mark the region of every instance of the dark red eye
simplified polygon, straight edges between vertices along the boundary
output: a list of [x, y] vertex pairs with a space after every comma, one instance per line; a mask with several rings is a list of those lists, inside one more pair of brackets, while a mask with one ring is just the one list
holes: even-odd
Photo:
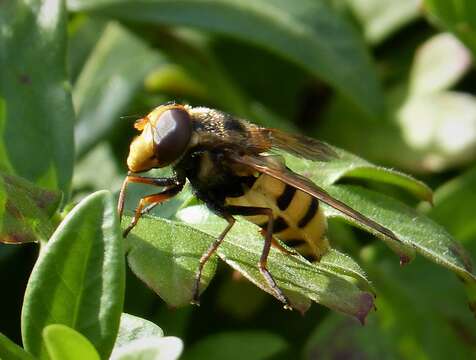
[[163, 166], [167, 165], [178, 159], [182, 155], [190, 140], [192, 129], [190, 115], [184, 110], [175, 108], [163, 112], [156, 123], [154, 135], [155, 153], [162, 167]]

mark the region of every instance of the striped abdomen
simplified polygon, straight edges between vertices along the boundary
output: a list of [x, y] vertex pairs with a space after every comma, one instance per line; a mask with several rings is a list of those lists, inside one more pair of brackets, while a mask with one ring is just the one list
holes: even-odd
[[[274, 219], [273, 234], [287, 245], [295, 249], [310, 261], [318, 260], [329, 250], [329, 244], [325, 236], [327, 225], [326, 219], [319, 205], [319, 201], [308, 194], [265, 174], [261, 174], [256, 178], [244, 176], [242, 185], [244, 194], [237, 196], [228, 196], [225, 200], [226, 205], [251, 206], [270, 208], [273, 212]], [[247, 216], [244, 218], [265, 229], [269, 218], [263, 215]]]

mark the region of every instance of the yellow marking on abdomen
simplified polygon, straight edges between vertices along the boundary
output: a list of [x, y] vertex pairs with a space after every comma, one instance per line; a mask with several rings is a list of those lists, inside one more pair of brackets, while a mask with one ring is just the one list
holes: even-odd
[[[237, 197], [229, 197], [224, 200], [227, 205], [242, 206], [250, 206], [268, 208], [272, 209], [275, 229], [274, 236], [293, 247], [304, 256], [311, 260], [318, 260], [329, 250], [329, 244], [325, 236], [327, 226], [327, 222], [318, 201], [308, 194], [298, 189], [295, 189], [281, 181], [262, 173], [250, 188], [244, 188], [244, 195]], [[249, 221], [262, 226], [268, 222], [268, 218], [262, 215], [244, 217]]]

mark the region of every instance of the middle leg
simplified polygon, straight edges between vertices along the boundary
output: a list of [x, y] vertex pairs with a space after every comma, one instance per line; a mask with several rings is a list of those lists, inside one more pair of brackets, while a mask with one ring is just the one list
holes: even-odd
[[232, 215], [252, 216], [255, 215], [264, 215], [268, 217], [268, 221], [264, 235], [264, 245], [258, 265], [261, 273], [269, 285], [275, 293], [278, 299], [286, 305], [283, 306], [287, 309], [292, 309], [288, 298], [278, 286], [276, 282], [267, 268], [267, 261], [271, 246], [273, 243], [273, 233], [274, 219], [272, 210], [269, 208], [256, 207], [238, 206], [228, 206], [224, 209]]

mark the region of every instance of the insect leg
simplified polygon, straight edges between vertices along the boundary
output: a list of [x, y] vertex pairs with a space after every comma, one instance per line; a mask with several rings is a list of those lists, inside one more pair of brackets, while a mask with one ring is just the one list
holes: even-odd
[[171, 198], [181, 191], [182, 185], [178, 186], [176, 185], [167, 188], [163, 191], [159, 193], [146, 196], [140, 199], [139, 203], [137, 207], [133, 218], [129, 226], [125, 229], [123, 233], [123, 237], [126, 237], [130, 231], [134, 228], [141, 216], [149, 211], [155, 206]]
[[136, 175], [130, 172], [129, 171], [123, 183], [119, 195], [118, 206], [117, 211], [121, 220], [124, 206], [126, 189], [129, 183], [141, 183], [150, 185], [163, 187], [164, 186], [184, 186], [185, 181], [174, 177], [168, 178], [163, 178], [145, 177]]
[[205, 253], [201, 256], [198, 271], [196, 275], [193, 291], [193, 298], [192, 303], [199, 306], [199, 289], [202, 273], [204, 266], [209, 259], [217, 249], [222, 242], [227, 233], [228, 233], [234, 224], [236, 220], [230, 215], [226, 214], [221, 216], [228, 220], [228, 224], [222, 232], [216, 239], [209, 247]]
[[270, 249], [273, 242], [273, 236], [272, 238], [274, 221], [272, 210], [270, 208], [235, 206], [229, 206], [224, 209], [234, 215], [243, 215], [247, 216], [256, 215], [264, 215], [268, 216], [268, 220], [266, 232], [264, 236], [265, 241], [259, 263], [258, 262], [259, 269], [268, 284], [273, 290], [279, 300], [285, 304], [284, 307], [287, 309], [292, 309], [289, 301], [287, 297], [277, 285], [271, 274], [267, 268], [267, 261]]

